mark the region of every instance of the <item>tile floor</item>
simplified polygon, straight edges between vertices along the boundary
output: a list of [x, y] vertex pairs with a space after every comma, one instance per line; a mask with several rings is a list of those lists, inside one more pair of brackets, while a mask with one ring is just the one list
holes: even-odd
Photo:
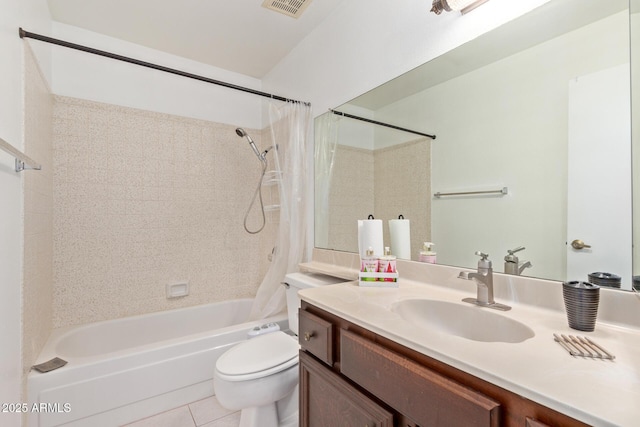
[[126, 425], [126, 427], [238, 427], [240, 419], [240, 412], [236, 412], [230, 411], [222, 407], [214, 396], [211, 397], [182, 406], [138, 421]]

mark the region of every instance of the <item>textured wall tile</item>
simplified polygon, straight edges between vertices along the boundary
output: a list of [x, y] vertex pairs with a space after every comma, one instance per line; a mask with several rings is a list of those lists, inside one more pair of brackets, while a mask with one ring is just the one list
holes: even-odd
[[[29, 45], [25, 42], [24, 57], [24, 76], [25, 92], [24, 96], [25, 118], [24, 128], [25, 152], [43, 166], [41, 171], [22, 171], [24, 182], [24, 245], [22, 330], [23, 342], [23, 383], [26, 383], [26, 376], [30, 368], [34, 363], [52, 328], [53, 274], [53, 225], [52, 220], [53, 212], [52, 167], [54, 163], [52, 159], [52, 137], [53, 98]], [[66, 122], [62, 127], [66, 130]]]
[[[430, 172], [431, 166], [430, 147], [431, 141], [425, 138], [375, 151], [375, 181], [376, 197], [375, 210], [380, 218], [385, 220], [396, 219], [401, 214], [410, 221], [411, 253], [412, 259], [416, 261], [423, 242], [431, 240], [431, 189]], [[384, 228], [384, 238], [385, 242], [391, 243], [388, 224]]]
[[407, 219], [411, 220], [411, 251], [413, 259], [417, 259], [417, 255], [424, 241], [430, 240], [431, 232], [430, 204], [431, 200], [430, 191], [430, 143], [426, 138], [374, 151], [339, 145], [330, 189], [329, 224], [329, 236], [328, 247], [357, 253], [357, 220], [367, 218], [369, 214], [375, 213], [375, 218], [385, 220], [383, 228], [385, 245], [390, 245], [390, 240], [387, 221], [396, 218], [401, 214]]
[[[268, 267], [267, 257], [274, 240], [274, 227], [269, 225], [258, 235], [250, 236], [243, 229], [242, 220], [260, 176], [260, 164], [246, 144], [239, 144], [234, 126], [212, 123], [63, 97], [55, 97], [54, 122], [54, 164], [59, 165], [54, 181], [54, 326], [71, 325], [254, 295]], [[165, 284], [189, 281], [191, 294], [185, 298], [168, 300], [165, 295]], [[260, 146], [259, 131], [252, 136]]]

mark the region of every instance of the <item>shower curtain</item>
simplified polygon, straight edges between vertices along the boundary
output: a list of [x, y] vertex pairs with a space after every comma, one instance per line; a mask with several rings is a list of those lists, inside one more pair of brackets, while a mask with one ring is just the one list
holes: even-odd
[[329, 209], [331, 181], [337, 146], [339, 117], [330, 112], [322, 115], [317, 122], [315, 141], [315, 152], [314, 156], [315, 162], [315, 209], [316, 215], [314, 216], [315, 230], [315, 246], [322, 248], [329, 248]]
[[298, 264], [306, 257], [307, 226], [308, 210], [313, 207], [307, 191], [309, 176], [312, 171], [307, 168], [308, 157], [306, 153], [311, 140], [310, 136], [311, 110], [310, 105], [297, 102], [287, 102], [279, 106], [269, 104], [269, 112], [271, 139], [274, 145], [273, 154], [274, 167], [280, 179], [278, 184], [280, 203], [279, 225], [271, 264], [257, 292], [250, 315], [251, 320], [261, 319], [281, 312], [286, 309], [285, 289], [281, 284], [286, 274], [298, 271]]

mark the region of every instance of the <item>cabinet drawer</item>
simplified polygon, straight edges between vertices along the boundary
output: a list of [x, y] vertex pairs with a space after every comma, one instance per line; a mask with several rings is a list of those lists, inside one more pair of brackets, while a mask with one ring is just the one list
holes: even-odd
[[334, 360], [333, 351], [333, 324], [303, 310], [299, 310], [299, 342], [302, 348], [329, 365], [333, 365]]
[[300, 357], [300, 427], [334, 427], [338, 426], [393, 427], [393, 415], [389, 412], [368, 398], [329, 369], [302, 351]]
[[352, 332], [340, 330], [340, 365], [341, 373], [369, 391], [385, 403], [412, 419], [419, 425], [434, 426], [497, 427], [500, 423], [500, 404], [489, 398], [473, 390], [447, 378], [432, 370], [418, 364]]

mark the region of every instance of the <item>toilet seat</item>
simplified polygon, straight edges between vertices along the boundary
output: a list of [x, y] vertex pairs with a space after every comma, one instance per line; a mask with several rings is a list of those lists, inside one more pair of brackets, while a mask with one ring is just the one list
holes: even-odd
[[295, 337], [290, 336], [281, 331], [278, 331], [254, 338], [236, 345], [219, 357], [216, 363], [216, 374], [219, 378], [229, 381], [243, 381], [260, 378], [280, 372], [298, 364], [299, 346]]

